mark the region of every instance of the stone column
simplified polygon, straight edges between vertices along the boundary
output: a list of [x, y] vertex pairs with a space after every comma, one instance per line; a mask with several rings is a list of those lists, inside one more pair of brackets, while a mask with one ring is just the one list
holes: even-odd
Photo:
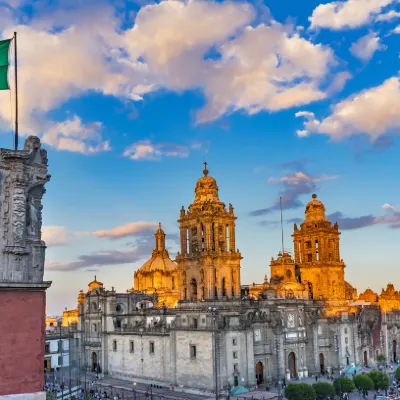
[[46, 303], [45, 291], [52, 283], [43, 281], [45, 244], [41, 239], [41, 201], [45, 185], [51, 177], [47, 173], [47, 152], [41, 148], [40, 140], [36, 137], [31, 136], [26, 139], [23, 150], [0, 149], [0, 238], [0, 263], [3, 267], [0, 271], [0, 352], [0, 398], [5, 395], [9, 400], [15, 398], [34, 399], [38, 400], [46, 397], [43, 391], [44, 373], [43, 363], [44, 355], [45, 328], [44, 324]]
[[229, 225], [229, 231], [230, 239], [229, 250], [233, 252], [235, 251], [235, 235], [234, 222], [231, 222]]

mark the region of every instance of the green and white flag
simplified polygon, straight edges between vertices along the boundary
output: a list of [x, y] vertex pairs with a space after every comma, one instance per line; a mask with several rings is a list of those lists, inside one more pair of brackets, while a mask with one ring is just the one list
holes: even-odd
[[0, 41], [0, 90], [5, 90], [10, 89], [8, 82], [9, 57], [9, 50], [10, 44], [12, 39], [6, 39], [8, 40], [4, 40]]

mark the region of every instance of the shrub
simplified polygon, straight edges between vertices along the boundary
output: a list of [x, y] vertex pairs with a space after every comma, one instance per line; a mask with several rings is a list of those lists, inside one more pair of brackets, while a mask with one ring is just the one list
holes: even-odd
[[389, 379], [388, 375], [380, 371], [376, 370], [372, 370], [372, 371], [368, 373], [368, 375], [372, 380], [374, 384], [374, 389], [377, 390], [387, 390], [389, 387]]
[[397, 368], [395, 374], [396, 380], [400, 380], [400, 366], [398, 367]]
[[316, 398], [319, 400], [334, 398], [335, 394], [335, 390], [333, 385], [327, 382], [318, 382], [311, 385], [314, 389], [316, 394]]
[[297, 384], [288, 384], [286, 388], [285, 389], [284, 393], [287, 400], [315, 400], [316, 398], [316, 394], [314, 388], [309, 385], [304, 383], [301, 383]]
[[340, 395], [342, 393], [349, 393], [354, 391], [355, 387], [355, 386], [352, 380], [346, 377], [339, 377], [334, 380], [334, 386], [336, 393], [336, 394]]

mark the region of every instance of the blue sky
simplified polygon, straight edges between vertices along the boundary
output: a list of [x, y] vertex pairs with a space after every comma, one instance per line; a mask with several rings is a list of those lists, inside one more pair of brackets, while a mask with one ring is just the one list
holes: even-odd
[[[45, 278], [54, 282], [48, 293], [48, 312], [53, 314], [75, 306], [78, 290], [85, 289], [95, 274], [107, 287], [123, 291], [132, 287], [132, 275], [152, 253], [156, 223], [161, 222], [167, 234], [171, 258], [177, 253], [179, 209], [192, 203], [195, 183], [202, 173], [203, 161], [207, 161], [210, 173], [218, 182], [221, 200], [235, 207], [237, 246], [242, 253], [242, 284], [262, 281], [264, 274], [269, 275], [269, 260], [279, 252], [281, 240], [277, 202], [283, 196], [285, 247], [290, 250], [293, 222], [303, 218], [305, 205], [315, 191], [326, 206], [327, 216], [341, 228], [341, 255], [347, 265], [346, 277], [360, 292], [371, 286], [375, 291], [398, 279], [400, 211], [399, 166], [400, 92], [399, 69], [400, 44], [400, 3], [395, 0], [351, 0], [334, 2], [281, 0], [260, 2], [147, 1], [0, 0], [0, 39], [10, 37], [16, 29], [19, 41], [20, 125], [21, 135], [37, 134], [48, 151], [51, 178], [44, 201], [43, 235], [48, 245]], [[0, 92], [0, 147], [13, 147], [10, 127], [10, 92]]]

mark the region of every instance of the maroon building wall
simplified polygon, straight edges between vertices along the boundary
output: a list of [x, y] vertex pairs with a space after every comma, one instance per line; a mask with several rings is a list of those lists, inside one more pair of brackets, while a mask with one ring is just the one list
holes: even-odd
[[0, 395], [27, 393], [43, 391], [44, 371], [45, 316], [45, 292], [13, 291], [0, 291]]

